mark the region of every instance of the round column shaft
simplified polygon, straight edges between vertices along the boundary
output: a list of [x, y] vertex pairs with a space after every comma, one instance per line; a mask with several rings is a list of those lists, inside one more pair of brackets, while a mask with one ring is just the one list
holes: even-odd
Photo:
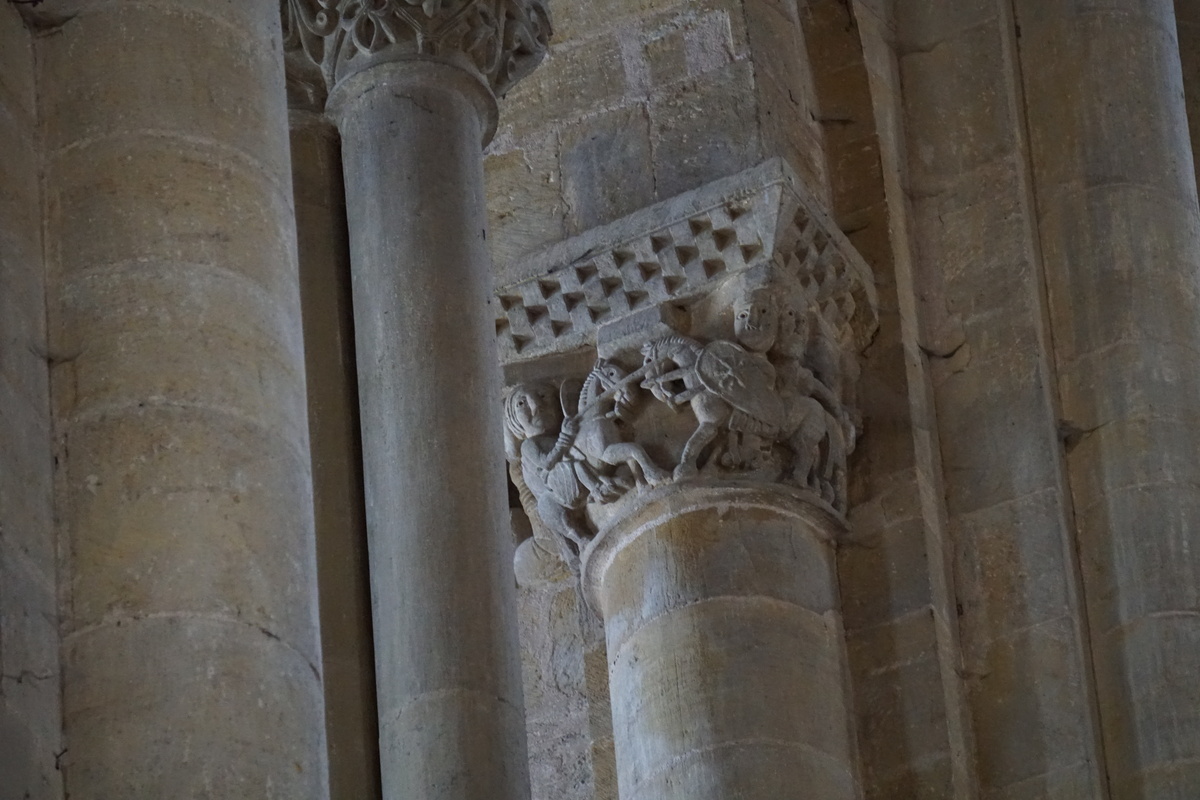
[[499, 373], [488, 303], [492, 281], [486, 244], [482, 152], [491, 93], [464, 70], [437, 62], [403, 61], [369, 68], [340, 84], [333, 100], [342, 135], [350, 236], [374, 618], [384, 797], [394, 798], [506, 800], [529, 797], [525, 741], [502, 449], [495, 411], [499, 403]]
[[824, 513], [783, 489], [682, 485], [661, 490], [637, 500], [632, 510], [598, 537], [584, 559], [585, 592], [605, 619], [620, 793], [622, 800], [850, 800], [858, 795], [831, 536], [837, 525]]
[[50, 274], [50, 320], [61, 531], [65, 791], [78, 800], [189, 798], [322, 798], [328, 796], [316, 606], [311, 485], [283, 67], [279, 55], [279, 6], [274, 0], [198, 3], [191, 0], [151, 0], [135, 3], [89, 3], [41, 45], [40, 56]]
[[1083, 433], [1066, 455], [1091, 632], [1098, 700], [1111, 797], [1115, 800], [1162, 800], [1200, 797], [1200, 561], [1200, 506], [1195, 491], [1200, 432], [1196, 401], [1200, 388], [1194, 364], [1200, 342], [1200, 221], [1175, 18], [1173, 0], [1113, 0], [1103, 3], [1051, 3], [1021, 0], [1016, 4], [1036, 195], [1064, 421]]

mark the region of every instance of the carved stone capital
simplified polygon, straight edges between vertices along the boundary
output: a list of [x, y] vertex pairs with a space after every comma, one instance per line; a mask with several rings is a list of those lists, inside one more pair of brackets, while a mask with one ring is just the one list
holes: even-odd
[[783, 162], [774, 161], [657, 205], [527, 258], [530, 277], [497, 290], [497, 333], [509, 384], [504, 409], [511, 473], [533, 522], [538, 545], [573, 562], [596, 531], [606, 527], [629, 506], [627, 497], [679, 484], [732, 482], [777, 486], [840, 519], [847, 509], [847, 461], [862, 427], [857, 407], [858, 357], [877, 329], [875, 292], [870, 269]]
[[429, 59], [445, 61], [470, 70], [498, 96], [535, 68], [545, 55], [551, 30], [546, 0], [281, 0], [286, 51], [302, 54], [318, 68], [329, 88], [375, 64], [412, 59]]

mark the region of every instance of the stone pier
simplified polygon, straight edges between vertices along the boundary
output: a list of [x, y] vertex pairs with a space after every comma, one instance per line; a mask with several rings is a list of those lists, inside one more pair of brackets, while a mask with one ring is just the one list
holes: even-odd
[[1087, 608], [1109, 786], [1114, 800], [1191, 798], [1200, 795], [1200, 645], [1200, 551], [1195, 541], [1200, 512], [1195, 490], [1200, 429], [1195, 406], [1200, 386], [1190, 365], [1200, 347], [1200, 221], [1174, 7], [1170, 0], [1122, 0], [1085, 6], [1025, 1], [1015, 3], [1040, 242], [1044, 260], [1069, 477]]
[[180, 0], [87, 3], [39, 43], [45, 166], [49, 331], [56, 435], [65, 751], [61, 758], [66, 794], [74, 798], [327, 797], [327, 783], [304, 366], [279, 9], [273, 0], [214, 4]]

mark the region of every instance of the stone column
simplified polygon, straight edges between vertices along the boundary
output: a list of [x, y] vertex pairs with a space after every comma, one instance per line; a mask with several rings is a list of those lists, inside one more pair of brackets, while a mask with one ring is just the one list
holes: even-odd
[[716, 482], [665, 488], [638, 499], [587, 551], [584, 566], [585, 593], [605, 620], [619, 785], [622, 800], [777, 800], [792, 797], [847, 800], [859, 797], [832, 540], [842, 525], [800, 493], [772, 487]]
[[1100, 5], [1017, 0], [1015, 6], [1041, 243], [1044, 258], [1068, 471], [1090, 625], [1100, 719], [1113, 800], [1200, 797], [1200, 549], [1196, 544], [1200, 507], [1196, 492], [1200, 426], [1195, 404], [1200, 392], [1194, 356], [1200, 348], [1200, 220], [1172, 0], [1111, 0]]
[[[579, 567], [586, 600], [604, 618], [619, 791], [622, 800], [775, 800], [796, 797], [845, 800], [862, 796], [833, 547], [845, 530], [848, 457], [857, 437], [857, 357], [878, 324], [871, 272], [783, 162], [775, 160], [659, 204], [530, 256], [525, 278], [499, 289], [498, 328], [512, 386], [503, 403], [513, 478], [534, 528], [517, 559], [521, 576], [554, 575], [554, 558]], [[591, 346], [600, 359], [584, 362]]]
[[296, 30], [285, 30], [293, 182], [304, 333], [317, 553], [317, 569], [331, 799], [371, 800], [380, 796], [378, 737], [367, 546], [348, 236], [341, 164], [341, 144], [336, 127], [324, 112], [326, 93], [322, 75], [297, 46]]
[[416, 4], [402, 0], [356, 4], [320, 2], [292, 2], [312, 56], [324, 66], [331, 86], [330, 109], [342, 134], [353, 284], [373, 602], [383, 791], [388, 798], [523, 798], [529, 793], [506, 493], [500, 435], [493, 412], [499, 397], [499, 378], [488, 298], [492, 275], [486, 242], [482, 150], [495, 128], [495, 91], [502, 91], [541, 60], [549, 30], [545, 9], [537, 0], [454, 0]]
[[325, 798], [327, 791], [305, 384], [279, 7], [274, 0], [202, 3], [189, 0], [77, 3], [74, 16], [38, 43], [44, 135], [50, 351], [57, 450], [64, 706], [66, 791], [72, 798]]

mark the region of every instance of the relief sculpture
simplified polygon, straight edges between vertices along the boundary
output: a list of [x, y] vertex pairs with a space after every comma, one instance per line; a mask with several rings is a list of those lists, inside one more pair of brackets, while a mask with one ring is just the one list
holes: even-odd
[[[543, 552], [558, 553], [571, 566], [596, 532], [624, 511], [626, 499], [675, 483], [758, 483], [802, 493], [837, 516], [848, 511], [848, 463], [863, 425], [857, 399], [858, 359], [877, 329], [877, 303], [869, 268], [782, 162], [773, 159], [730, 180], [696, 190], [685, 204], [665, 201], [618, 222], [532, 255], [523, 277], [497, 289], [494, 306], [501, 359], [514, 375], [550, 377], [549, 383], [519, 382], [506, 399], [509, 467]], [[603, 357], [589, 364], [588, 353]]]
[[[846, 459], [856, 437], [855, 411], [847, 405], [843, 364], [835, 357], [841, 348], [833, 329], [803, 295], [768, 286], [743, 288], [732, 302], [732, 336], [704, 342], [686, 335], [663, 335], [613, 360], [600, 359], [584, 380], [517, 384], [507, 396], [505, 410], [512, 474], [525, 499], [526, 510], [542, 523], [542, 546], [573, 566], [594, 532], [587, 513], [589, 505], [611, 504], [630, 493], [699, 477], [774, 481], [810, 491], [839, 513], [846, 509]], [[662, 424], [643, 420], [650, 408], [638, 403], [641, 388], [673, 415], [686, 412], [694, 421], [673, 445]], [[653, 440], [678, 455], [671, 470], [657, 464], [638, 439]], [[632, 363], [636, 357], [641, 367], [628, 373], [617, 361]]]

